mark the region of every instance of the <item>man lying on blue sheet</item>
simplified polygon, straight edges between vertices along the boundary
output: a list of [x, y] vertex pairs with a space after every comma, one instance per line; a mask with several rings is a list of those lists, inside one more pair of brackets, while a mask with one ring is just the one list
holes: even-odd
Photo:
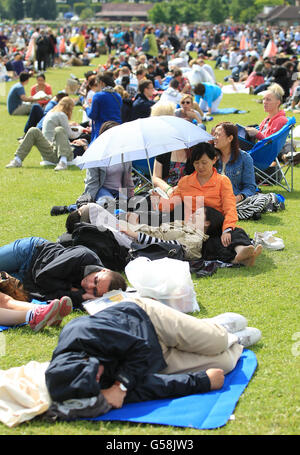
[[136, 402], [208, 392], [222, 387], [225, 374], [234, 369], [244, 347], [257, 342], [261, 335], [258, 329], [246, 327], [247, 321], [243, 316], [232, 313], [221, 315], [211, 319], [200, 319], [180, 312], [152, 299], [140, 298], [135, 295], [128, 301], [120, 302], [108, 307], [92, 316], [83, 316], [74, 319], [64, 327], [46, 373], [46, 384], [53, 403], [49, 412], [67, 420], [71, 417], [66, 410], [71, 402], [74, 410], [74, 400], [94, 400], [96, 404], [94, 410], [89, 406], [87, 417], [94, 417], [113, 408], [121, 408], [123, 403]]

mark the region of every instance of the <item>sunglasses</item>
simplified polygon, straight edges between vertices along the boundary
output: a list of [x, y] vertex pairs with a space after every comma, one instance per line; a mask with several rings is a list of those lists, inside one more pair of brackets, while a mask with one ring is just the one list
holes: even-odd
[[182, 105], [187, 104], [191, 104], [191, 102], [189, 101], [182, 101], [181, 103]]
[[0, 282], [3, 282], [8, 281], [9, 277], [7, 273], [3, 271], [1, 271], [0, 274]]

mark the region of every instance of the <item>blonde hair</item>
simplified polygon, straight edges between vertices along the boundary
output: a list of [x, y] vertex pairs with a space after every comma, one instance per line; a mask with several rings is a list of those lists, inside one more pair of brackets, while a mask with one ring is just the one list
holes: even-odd
[[128, 93], [124, 88], [124, 87], [120, 85], [116, 85], [114, 88], [114, 92], [115, 91], [121, 95], [122, 99], [124, 98], [128, 98], [130, 97]]
[[181, 99], [180, 101], [180, 105], [182, 101], [187, 99], [188, 97], [191, 101], [192, 106], [193, 104], [193, 96], [190, 94], [184, 94]]
[[268, 87], [268, 91], [269, 91], [274, 94], [277, 99], [281, 102], [283, 101], [284, 94], [284, 90], [283, 89], [279, 84], [275, 83], [272, 84], [272, 85]]
[[74, 106], [75, 105], [73, 99], [67, 96], [67, 97], [62, 98], [59, 102], [52, 110], [52, 112], [64, 112], [67, 116], [70, 121], [72, 114]]
[[162, 103], [158, 102], [158, 103], [151, 107], [151, 116], [171, 115], [172, 117], [175, 113], [175, 104], [170, 102], [171, 103]]

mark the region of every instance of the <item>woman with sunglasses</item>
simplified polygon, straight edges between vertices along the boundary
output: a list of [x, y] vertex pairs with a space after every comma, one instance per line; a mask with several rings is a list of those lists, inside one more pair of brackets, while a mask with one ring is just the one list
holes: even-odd
[[204, 128], [205, 129], [203, 124], [202, 123], [202, 116], [203, 116], [200, 110], [196, 110], [194, 107], [193, 97], [189, 94], [186, 94], [182, 96], [180, 103], [180, 108], [176, 109], [175, 112], [175, 116], [182, 118], [183, 118], [188, 121], [192, 122]]

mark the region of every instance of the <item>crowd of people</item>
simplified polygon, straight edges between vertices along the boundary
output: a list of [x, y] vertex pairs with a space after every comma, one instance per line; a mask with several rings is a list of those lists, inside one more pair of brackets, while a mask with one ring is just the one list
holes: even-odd
[[[263, 92], [263, 106], [267, 117], [256, 127], [244, 125], [251, 144], [279, 131], [288, 122], [284, 108], [294, 111], [299, 103], [299, 63], [300, 29], [265, 29], [258, 27], [215, 26], [211, 28], [192, 26], [160, 26], [101, 28], [66, 26], [54, 33], [50, 28], [7, 25], [0, 30], [1, 81], [17, 80], [8, 92], [7, 105], [9, 116], [25, 115], [24, 134], [7, 168], [20, 168], [34, 145], [38, 148], [44, 164], [54, 165], [55, 171], [63, 171], [95, 141], [110, 129], [117, 134], [119, 125], [138, 119], [164, 115], [177, 117], [208, 132], [210, 121], [221, 105], [223, 95], [222, 84], [216, 82], [214, 67], [231, 70], [228, 80], [234, 88], [243, 83], [251, 93]], [[211, 131], [211, 140], [161, 154], [154, 159], [152, 177], [154, 191], [145, 191], [138, 199], [135, 193], [136, 185], [131, 162], [87, 169], [83, 192], [73, 204], [52, 207], [51, 215], [67, 214], [65, 234], [56, 243], [36, 236], [19, 239], [0, 248], [0, 324], [11, 326], [26, 322], [35, 332], [59, 323], [74, 310], [84, 311], [84, 303], [114, 290], [127, 291], [123, 261], [111, 268], [99, 245], [112, 244], [124, 259], [134, 244], [148, 246], [154, 244], [169, 243], [181, 246], [186, 261], [200, 260], [203, 268], [208, 261], [253, 267], [262, 251], [262, 245], [254, 243], [238, 224], [238, 205], [259, 192], [252, 158], [238, 136], [238, 125], [221, 120]], [[46, 383], [53, 402], [52, 410], [62, 417], [61, 404], [72, 398], [83, 399], [97, 397], [97, 412], [121, 407], [123, 403], [203, 392], [221, 388], [226, 374], [234, 368], [244, 347], [257, 342], [261, 335], [259, 330], [247, 327], [247, 320], [240, 315], [232, 314], [205, 320], [176, 311], [157, 301], [138, 297], [134, 294], [124, 301], [93, 316], [76, 317], [63, 328], [46, 375]], [[47, 68], [76, 65], [88, 66], [102, 52], [107, 52], [106, 62], [86, 72], [82, 81], [72, 76], [55, 96], [47, 81]], [[112, 209], [120, 227], [117, 234], [107, 226], [104, 234], [97, 223], [99, 212]], [[74, 232], [95, 227], [98, 237], [89, 237], [89, 232], [74, 243]], [[82, 106], [82, 123], [72, 121], [74, 106]], [[276, 55], [264, 55], [270, 40], [277, 47]], [[123, 198], [128, 202], [128, 212], [116, 209]], [[37, 78], [28, 95], [25, 90], [32, 76]], [[151, 225], [151, 212], [157, 213], [158, 225]], [[93, 245], [93, 238], [101, 239], [103, 244]], [[300, 154], [294, 153], [294, 164], [298, 164]], [[290, 157], [282, 154], [281, 159], [287, 161]], [[199, 197], [205, 202], [198, 207]], [[33, 305], [32, 298], [42, 303]]]

